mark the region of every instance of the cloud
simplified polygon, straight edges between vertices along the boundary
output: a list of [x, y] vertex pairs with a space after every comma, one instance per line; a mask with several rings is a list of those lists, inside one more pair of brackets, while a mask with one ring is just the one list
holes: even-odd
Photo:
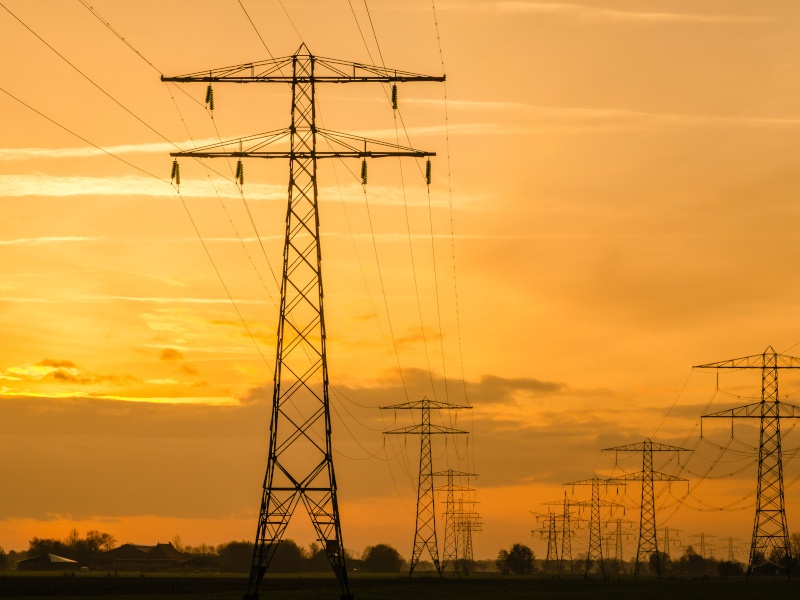
[[182, 360], [185, 356], [180, 352], [173, 348], [163, 348], [158, 358], [163, 361], [167, 361]]
[[21, 238], [10, 240], [0, 240], [0, 246], [27, 245], [38, 245], [58, 243], [93, 242], [102, 240], [105, 238], [96, 236], [91, 237], [87, 236], [66, 236], [56, 237]]
[[[126, 374], [122, 375], [107, 375], [83, 371], [73, 362], [68, 360], [47, 358], [34, 365], [11, 366], [7, 368], [5, 374], [0, 374], [0, 379], [34, 382], [52, 382], [62, 384], [69, 384], [85, 386], [110, 383], [120, 385], [136, 381], [136, 378]], [[19, 393], [19, 390], [5, 389], [1, 394], [6, 395]]]
[[185, 149], [190, 149], [194, 146], [201, 146], [218, 142], [218, 139], [203, 139], [205, 140], [184, 141], [174, 145], [167, 142], [105, 146], [104, 151], [92, 146], [59, 148], [0, 148], [0, 161], [8, 161], [69, 158], [85, 158], [105, 156], [109, 153], [118, 155], [134, 153], [138, 154], [145, 153], [166, 154], [176, 151], [176, 146]]
[[756, 15], [731, 15], [688, 13], [654, 12], [629, 11], [571, 3], [527, 1], [502, 1], [498, 2], [454, 2], [442, 4], [439, 8], [446, 10], [498, 13], [504, 15], [516, 15], [525, 14], [532, 15], [555, 16], [605, 22], [658, 24], [684, 23], [703, 24], [750, 23], [763, 23], [773, 21], [773, 18]]
[[194, 376], [195, 375], [199, 375], [199, 371], [195, 368], [189, 365], [184, 364], [180, 366], [180, 371], [185, 374]]

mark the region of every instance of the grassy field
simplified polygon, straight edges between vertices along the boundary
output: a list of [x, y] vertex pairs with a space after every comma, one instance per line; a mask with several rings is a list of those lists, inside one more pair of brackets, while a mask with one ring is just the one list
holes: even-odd
[[[727, 600], [767, 598], [771, 600], [796, 599], [800, 591], [800, 582], [775, 579], [762, 579], [747, 581], [743, 579], [667, 579], [611, 580], [557, 579], [546, 577], [503, 577], [495, 575], [475, 575], [459, 579], [455, 578], [371, 576], [355, 575], [351, 577], [351, 590], [356, 600], [440, 600], [447, 599], [470, 600], [563, 600], [581, 599], [604, 600], [706, 600], [720, 598]], [[0, 577], [0, 598], [48, 598], [108, 600], [115, 598], [130, 600], [151, 600], [191, 598], [210, 600], [240, 600], [245, 586], [245, 579], [240, 575], [160, 575], [108, 577], [104, 575], [80, 573], [74, 577], [59, 575], [29, 575], [11, 574]], [[327, 576], [267, 576], [261, 591], [261, 599], [300, 600], [338, 600], [339, 592], [335, 580]]]

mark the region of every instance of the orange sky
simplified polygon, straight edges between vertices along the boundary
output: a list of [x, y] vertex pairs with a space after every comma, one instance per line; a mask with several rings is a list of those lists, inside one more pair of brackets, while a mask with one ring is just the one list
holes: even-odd
[[[729, 438], [729, 423], [708, 423], [701, 443], [695, 424], [710, 399], [717, 410], [759, 394], [757, 374], [723, 375], [716, 395], [714, 374], [691, 372], [691, 365], [778, 349], [799, 355], [795, 277], [800, 111], [798, 8], [789, 2], [718, 0], [555, 2], [453, 0], [436, 4], [447, 78], [451, 180], [448, 171], [443, 85], [426, 83], [400, 85], [400, 109], [412, 146], [435, 152], [430, 202], [415, 162], [371, 161], [365, 204], [356, 162], [321, 164], [319, 178], [334, 434], [345, 547], [357, 550], [386, 541], [409, 555], [414, 525], [416, 439], [383, 441], [382, 430], [406, 422], [375, 407], [426, 395], [475, 406], [456, 421], [475, 432], [468, 443], [436, 440], [436, 466], [476, 469], [484, 530], [475, 536], [476, 557], [489, 558], [514, 542], [529, 542], [542, 557], [545, 545], [529, 535], [543, 502], [562, 498], [563, 482], [640, 468], [637, 457], [602, 456], [599, 449], [645, 438], [698, 448], [682, 473], [693, 485], [692, 498], [676, 506], [685, 484], [659, 495], [664, 522], [687, 537], [700, 532], [749, 539], [755, 486], [754, 429], [740, 422], [732, 448], [700, 486], [694, 486]], [[71, 528], [108, 530], [122, 542], [150, 543], [180, 535], [187, 544], [252, 538], [264, 471], [278, 301], [277, 272], [281, 254], [287, 169], [284, 161], [246, 161], [245, 197], [262, 239], [263, 253], [234, 185], [186, 159], [181, 165], [186, 204], [254, 339], [249, 338], [171, 185], [105, 155], [1, 93], [0, 200], [2, 207], [0, 302], [0, 442], [5, 460], [0, 463], [0, 546], [22, 550], [32, 535], [64, 536]], [[3, 0], [3, 5], [137, 118], [109, 99], [2, 8], [2, 88], [69, 129], [158, 178], [169, 178], [171, 142], [184, 148], [288, 126], [290, 94], [282, 85], [215, 86], [214, 120], [202, 108], [206, 86], [161, 84], [158, 73], [173, 75], [267, 58], [265, 50], [237, 1], [91, 1], [91, 5], [153, 66], [148, 65], [78, 2]], [[372, 63], [348, 2], [242, 0], [273, 55], [291, 55], [303, 40], [316, 55]], [[428, 74], [441, 73], [433, 11], [428, 1], [389, 0], [368, 3], [386, 66]], [[323, 127], [395, 141], [395, 120], [381, 86], [319, 86], [318, 95]], [[370, 51], [379, 60], [363, 1], [352, 3]], [[800, 529], [797, 485], [786, 489], [790, 531]], [[297, 513], [288, 534], [302, 544], [313, 540], [304, 515]], [[749, 495], [737, 511], [703, 512]], [[455, 315], [452, 244], [455, 248], [459, 319]], [[400, 385], [392, 345], [396, 343], [407, 390]], [[785, 378], [781, 394], [796, 392], [800, 379]], [[639, 491], [618, 491], [634, 507]], [[795, 448], [796, 434], [786, 433], [785, 449]], [[790, 460], [786, 483], [800, 475]], [[227, 176], [225, 160], [208, 164]], [[581, 532], [574, 552], [586, 551]]]

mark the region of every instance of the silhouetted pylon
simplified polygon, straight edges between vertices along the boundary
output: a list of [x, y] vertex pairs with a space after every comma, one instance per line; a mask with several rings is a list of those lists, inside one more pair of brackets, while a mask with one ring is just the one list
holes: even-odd
[[425, 397], [419, 401], [409, 402], [395, 405], [380, 407], [381, 409], [404, 410], [419, 410], [421, 414], [421, 424], [387, 431], [384, 434], [405, 435], [420, 435], [420, 453], [416, 523], [413, 549], [410, 563], [409, 578], [412, 574], [423, 552], [427, 550], [437, 571], [441, 577], [442, 568], [439, 559], [436, 523], [431, 434], [468, 434], [464, 431], [439, 425], [431, 425], [431, 410], [445, 409], [449, 410], [468, 409], [472, 407], [431, 400]]
[[686, 479], [653, 470], [653, 452], [672, 452], [691, 451], [685, 448], [652, 442], [649, 437], [642, 442], [603, 449], [603, 451], [628, 452], [642, 452], [642, 471], [611, 478], [607, 481], [617, 482], [642, 481], [642, 490], [639, 539], [634, 574], [637, 575], [644, 556], [648, 558], [654, 556], [656, 574], [661, 575], [660, 560], [658, 552], [654, 485], [655, 481], [664, 482], [687, 481]]
[[477, 474], [449, 469], [433, 473], [434, 477], [440, 476], [448, 478], [446, 485], [434, 488], [438, 491], [446, 491], [445, 524], [445, 531], [444, 548], [441, 563], [442, 572], [444, 572], [449, 564], [453, 564], [455, 573], [459, 573], [459, 540], [455, 499], [455, 492], [470, 492], [475, 490], [467, 486], [455, 484], [455, 477], [477, 477]]
[[[259, 588], [297, 506], [304, 505], [341, 588], [341, 598], [351, 598], [339, 514], [332, 448], [325, 319], [324, 315], [317, 171], [317, 159], [336, 158], [424, 157], [434, 154], [319, 128], [316, 122], [316, 85], [324, 83], [343, 83], [419, 81], [444, 81], [444, 77], [432, 77], [375, 66], [314, 56], [303, 43], [294, 55], [171, 77], [161, 77], [162, 81], [222, 83], [278, 83], [292, 87], [291, 126], [271, 132], [218, 143], [190, 151], [174, 153], [173, 173], [178, 173], [177, 157], [289, 159], [288, 206], [286, 216], [281, 291], [267, 465], [246, 597], [255, 600], [259, 597]], [[237, 185], [243, 185], [243, 165], [237, 165]], [[288, 142], [289, 148], [275, 150], [273, 145]], [[322, 150], [318, 141], [327, 143], [331, 150]], [[210, 87], [206, 97], [214, 98]]]
[[800, 358], [779, 354], [770, 345], [763, 354], [696, 366], [693, 368], [712, 369], [757, 369], [761, 371], [761, 401], [704, 415], [701, 418], [732, 418], [732, 428], [734, 418], [754, 418], [760, 420], [760, 438], [756, 508], [747, 574], [749, 578], [755, 569], [765, 564], [773, 564], [784, 570], [787, 576], [791, 577], [792, 554], [785, 511], [784, 487], [780, 423], [781, 419], [800, 418], [800, 407], [779, 400], [778, 387], [778, 370], [800, 368]]
[[593, 563], [597, 562], [601, 573], [605, 576], [605, 572], [603, 560], [600, 509], [602, 507], [620, 507], [621, 505], [617, 503], [600, 499], [600, 485], [607, 485], [610, 483], [616, 483], [609, 480], [601, 479], [595, 475], [591, 478], [563, 484], [564, 485], [591, 485], [591, 502], [572, 502], [572, 506], [590, 506], [589, 546], [585, 568], [585, 576], [588, 576], [590, 570]]

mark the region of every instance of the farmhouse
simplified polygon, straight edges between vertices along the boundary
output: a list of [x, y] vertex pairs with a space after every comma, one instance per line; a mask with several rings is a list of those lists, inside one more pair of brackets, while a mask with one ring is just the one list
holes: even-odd
[[160, 571], [180, 568], [189, 558], [173, 547], [171, 543], [163, 544], [159, 543], [154, 546], [148, 546], [129, 544], [125, 544], [119, 547], [103, 553], [102, 558], [98, 562], [98, 568], [119, 571]]
[[17, 563], [17, 570], [30, 571], [73, 571], [79, 569], [79, 563], [74, 560], [48, 553], [35, 556], [22, 560]]

